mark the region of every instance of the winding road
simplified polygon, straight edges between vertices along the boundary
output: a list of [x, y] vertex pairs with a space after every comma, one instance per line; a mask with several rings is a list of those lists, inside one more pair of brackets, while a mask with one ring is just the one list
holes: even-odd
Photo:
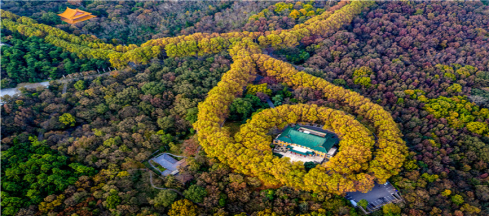
[[[16, 95], [21, 93], [20, 88], [23, 87], [27, 89], [35, 89], [39, 87], [43, 87], [45, 88], [49, 87], [50, 83], [50, 81], [42, 81], [44, 82], [32, 83], [21, 83], [16, 86], [18, 87], [13, 88], [9, 88], [1, 89], [0, 92], [0, 98], [5, 96], [8, 95], [12, 97]], [[62, 94], [65, 94], [67, 91], [68, 83], [82, 79], [86, 79], [107, 75], [111, 75], [109, 74], [111, 73], [107, 72], [105, 73], [89, 75], [81, 77], [69, 78], [65, 78], [54, 80], [55, 81], [62, 83], [64, 83]]]

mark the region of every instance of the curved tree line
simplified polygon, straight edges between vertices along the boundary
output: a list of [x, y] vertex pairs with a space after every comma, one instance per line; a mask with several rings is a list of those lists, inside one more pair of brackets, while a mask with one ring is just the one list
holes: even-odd
[[371, 172], [375, 173], [380, 182], [385, 182], [390, 176], [395, 175], [399, 172], [404, 159], [397, 156], [403, 154], [406, 150], [404, 142], [401, 138], [402, 134], [390, 114], [379, 105], [371, 102], [369, 99], [364, 97], [357, 93], [332, 84], [323, 79], [310, 75], [304, 72], [299, 72], [290, 64], [277, 60], [265, 55], [254, 55], [253, 58], [257, 60], [256, 64], [269, 76], [273, 76], [293, 87], [307, 87], [319, 90], [323, 92], [325, 98], [334, 100], [338, 103], [348, 107], [356, 114], [365, 118], [373, 125], [378, 139], [376, 147], [380, 148], [372, 162]]
[[[256, 175], [263, 173], [268, 173], [283, 184], [306, 190], [323, 191], [344, 192], [354, 190], [367, 191], [373, 187], [373, 176], [363, 173], [368, 167], [368, 163], [372, 156], [372, 148], [374, 142], [367, 129], [352, 117], [341, 111], [314, 105], [298, 104], [300, 105], [285, 105], [272, 109], [268, 109], [256, 114], [248, 123], [242, 126], [240, 132], [235, 135], [235, 142], [241, 142], [248, 152], [240, 161]], [[318, 123], [324, 125], [323, 129], [331, 130], [341, 138], [339, 145], [339, 153], [328, 162], [307, 172], [301, 163], [290, 164], [287, 158], [278, 159], [271, 157], [272, 153], [269, 144], [272, 138], [267, 134], [269, 129], [276, 128], [282, 129], [287, 125], [302, 122]], [[347, 181], [337, 182], [341, 177]], [[269, 168], [267, 164], [274, 164]]]
[[272, 31], [263, 33], [259, 32], [234, 32], [218, 34], [219, 33], [197, 33], [189, 35], [156, 39], [150, 40], [143, 44], [139, 47], [133, 44], [126, 46], [107, 44], [86, 35], [78, 37], [53, 27], [43, 24], [39, 24], [33, 19], [26, 17], [21, 17], [7, 11], [2, 11], [2, 27], [11, 31], [15, 31], [27, 36], [32, 36], [45, 37], [47, 42], [77, 54], [80, 58], [95, 58], [99, 59], [110, 60], [113, 67], [121, 68], [125, 66], [130, 62], [145, 64], [149, 62], [151, 59], [159, 57], [164, 50], [169, 57], [178, 57], [198, 55], [217, 53], [227, 49], [238, 41], [248, 38], [258, 40], [259, 44], [263, 47], [271, 46], [275, 48], [286, 47], [293, 47], [299, 44], [302, 39], [314, 35], [327, 35], [332, 33], [342, 27], [343, 25], [351, 22], [355, 15], [359, 14], [363, 9], [370, 6], [374, 3], [370, 1], [354, 1], [349, 4], [342, 3], [338, 5], [340, 8], [334, 11], [326, 11], [321, 14], [310, 19], [304, 24], [296, 25], [293, 29]]

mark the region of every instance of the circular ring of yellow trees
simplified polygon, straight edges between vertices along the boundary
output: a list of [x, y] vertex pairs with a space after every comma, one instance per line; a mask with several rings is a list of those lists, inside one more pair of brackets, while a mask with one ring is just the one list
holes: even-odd
[[[372, 156], [371, 150], [374, 144], [374, 139], [368, 130], [351, 116], [340, 111], [315, 105], [310, 105], [301, 104], [297, 105], [285, 105], [272, 109], [267, 109], [255, 114], [251, 120], [241, 127], [240, 132], [235, 135], [235, 141], [243, 144], [246, 148], [255, 150], [269, 157], [273, 153], [270, 147], [271, 137], [267, 134], [271, 128], [277, 128], [281, 129], [290, 124], [301, 123], [317, 123], [323, 125], [323, 129], [329, 130], [335, 132], [340, 139], [339, 148], [339, 153], [329, 161], [307, 172], [301, 162], [290, 163], [287, 158], [274, 158], [271, 163], [280, 165], [279, 166], [268, 168], [266, 164], [261, 164], [257, 166], [264, 168], [253, 174], [266, 173], [273, 176], [277, 179], [281, 180], [281, 183], [292, 187], [312, 190], [317, 191], [326, 191], [330, 187], [337, 187], [331, 183], [335, 183], [335, 177], [338, 180], [344, 179], [342, 183], [348, 185], [349, 190], [363, 190], [372, 184], [373, 176], [366, 175], [362, 172], [368, 169]], [[258, 158], [262, 155], [254, 156], [247, 155], [250, 161], [249, 165], [251, 169], [257, 163], [263, 163], [264, 161]]]

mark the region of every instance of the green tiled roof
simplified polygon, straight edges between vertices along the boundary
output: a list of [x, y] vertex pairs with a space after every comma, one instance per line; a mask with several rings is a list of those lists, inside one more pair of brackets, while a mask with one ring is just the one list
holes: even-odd
[[[340, 140], [334, 135], [330, 133], [326, 133], [325, 137], [318, 136], [316, 135], [303, 133], [298, 131], [299, 126], [294, 127], [287, 127], [277, 139], [278, 140], [288, 143], [291, 143], [306, 147], [319, 152], [326, 153], [330, 150], [333, 145]], [[307, 129], [311, 130], [310, 128]]]
[[305, 152], [297, 151], [293, 149], [290, 149], [289, 151], [299, 154], [307, 156], [312, 155], [313, 155], [315, 154], [311, 151]]

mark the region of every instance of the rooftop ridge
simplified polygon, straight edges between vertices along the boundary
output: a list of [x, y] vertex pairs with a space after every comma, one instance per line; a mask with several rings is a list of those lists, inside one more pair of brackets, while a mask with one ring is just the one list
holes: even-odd
[[[321, 132], [310, 128], [306, 128], [299, 126], [295, 126], [293, 127], [288, 127], [284, 130], [282, 134], [279, 135], [277, 139], [284, 142], [296, 144], [302, 146], [309, 149], [325, 153], [327, 153], [331, 148], [338, 140], [336, 136], [328, 136], [328, 133]], [[325, 134], [324, 137], [317, 135], [313, 133], [305, 133], [298, 130], [299, 128], [303, 128], [307, 130], [304, 131], [310, 132], [311, 131], [316, 132], [319, 134]]]
[[57, 15], [61, 17], [62, 20], [71, 24], [83, 21], [96, 17], [97, 16], [92, 15], [92, 13], [88, 12], [78, 9], [72, 9], [68, 7], [67, 7], [65, 11], [62, 13]]

